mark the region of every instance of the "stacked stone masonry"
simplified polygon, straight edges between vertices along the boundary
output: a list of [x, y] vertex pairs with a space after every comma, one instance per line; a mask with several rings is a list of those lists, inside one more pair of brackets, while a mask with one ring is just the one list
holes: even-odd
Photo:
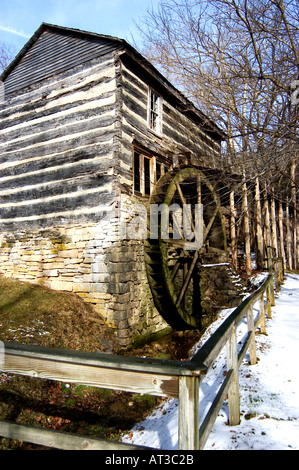
[[92, 304], [95, 310], [106, 322], [110, 326], [116, 329], [120, 345], [126, 345], [143, 336], [160, 330], [167, 327], [157, 311], [151, 304], [151, 297], [146, 276], [143, 260], [143, 243], [137, 240], [125, 241], [118, 239], [115, 230], [117, 219], [110, 219], [100, 224], [90, 224], [74, 226], [60, 226], [41, 231], [10, 233], [2, 233], [0, 237], [1, 252], [0, 257], [0, 274], [20, 280], [39, 284], [60, 291], [74, 292], [88, 302]]

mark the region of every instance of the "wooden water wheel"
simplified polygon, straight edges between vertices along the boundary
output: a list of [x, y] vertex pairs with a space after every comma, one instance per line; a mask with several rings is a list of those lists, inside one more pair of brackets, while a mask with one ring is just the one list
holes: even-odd
[[[183, 168], [185, 169], [171, 171], [162, 176], [158, 182], [150, 198], [148, 217], [148, 237], [145, 243], [145, 259], [148, 278], [155, 304], [162, 317], [176, 330], [199, 328], [201, 320], [200, 293], [200, 266], [211, 251], [225, 253], [227, 247], [225, 225], [221, 209], [220, 201], [212, 184], [201, 170], [193, 168]], [[171, 209], [188, 205], [191, 215], [190, 229], [195, 228], [194, 207], [201, 207], [202, 238], [199, 245], [194, 245], [194, 230], [184, 231], [178, 223], [178, 219], [172, 210], [169, 210], [169, 225], [168, 229], [169, 235], [165, 237], [165, 220], [159, 211], [159, 217], [154, 218], [158, 225], [153, 227], [153, 219], [152, 212], [153, 208], [162, 207]]]

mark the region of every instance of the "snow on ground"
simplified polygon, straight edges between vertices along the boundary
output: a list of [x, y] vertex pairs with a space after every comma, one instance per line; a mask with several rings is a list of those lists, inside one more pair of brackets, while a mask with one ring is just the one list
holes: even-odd
[[[287, 274], [285, 281], [276, 297], [276, 304], [272, 309], [272, 319], [266, 319], [266, 335], [256, 333], [256, 340], [258, 363], [252, 366], [248, 363], [249, 357], [245, 356], [239, 372], [241, 423], [237, 426], [227, 426], [228, 410], [227, 401], [223, 405], [204, 450], [299, 450], [299, 382], [298, 365], [299, 343], [299, 275]], [[143, 421], [137, 424], [129, 435], [123, 436], [122, 441], [164, 450], [176, 450], [178, 446], [178, 400], [168, 399]], [[225, 347], [219, 358], [207, 375], [200, 388], [200, 415], [207, 411], [220, 385], [225, 369]], [[217, 321], [211, 326], [195, 349], [195, 351], [232, 311], [232, 309], [222, 311]], [[241, 342], [246, 330], [246, 325], [241, 323], [237, 340]]]

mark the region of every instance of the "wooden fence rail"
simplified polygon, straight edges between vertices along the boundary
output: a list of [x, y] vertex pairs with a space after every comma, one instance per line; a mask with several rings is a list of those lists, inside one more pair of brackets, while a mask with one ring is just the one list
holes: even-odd
[[[259, 288], [242, 302], [219, 327], [189, 361], [177, 361], [132, 357], [75, 351], [70, 351], [13, 343], [2, 343], [3, 347], [0, 363], [0, 371], [7, 373], [44, 378], [70, 383], [78, 383], [90, 386], [123, 391], [179, 398], [178, 448], [182, 450], [194, 450], [203, 449], [207, 439], [226, 396], [228, 396], [229, 412], [229, 425], [235, 425], [240, 423], [240, 414], [238, 370], [247, 350], [249, 350], [251, 364], [256, 364], [255, 333], [257, 327], [261, 324], [261, 332], [265, 334], [265, 314], [271, 317], [271, 307], [274, 303], [273, 273], [271, 272]], [[0, 436], [29, 442], [40, 445], [62, 449], [136, 450], [150, 448], [113, 442], [68, 433], [38, 428], [0, 420]], [[200, 405], [199, 398], [200, 384], [225, 345], [227, 349], [227, 374], [207, 414], [199, 428]], [[237, 328], [245, 315], [247, 319], [248, 333], [240, 351], [237, 350]], [[259, 316], [253, 319], [253, 305], [259, 301]], [[264, 297], [266, 293], [266, 304]]]

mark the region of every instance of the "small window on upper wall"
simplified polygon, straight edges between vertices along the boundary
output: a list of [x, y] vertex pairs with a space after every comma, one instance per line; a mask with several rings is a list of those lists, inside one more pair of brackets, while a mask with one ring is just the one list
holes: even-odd
[[162, 134], [162, 98], [152, 90], [150, 88], [149, 92], [148, 107], [148, 127], [155, 132], [159, 134]]

